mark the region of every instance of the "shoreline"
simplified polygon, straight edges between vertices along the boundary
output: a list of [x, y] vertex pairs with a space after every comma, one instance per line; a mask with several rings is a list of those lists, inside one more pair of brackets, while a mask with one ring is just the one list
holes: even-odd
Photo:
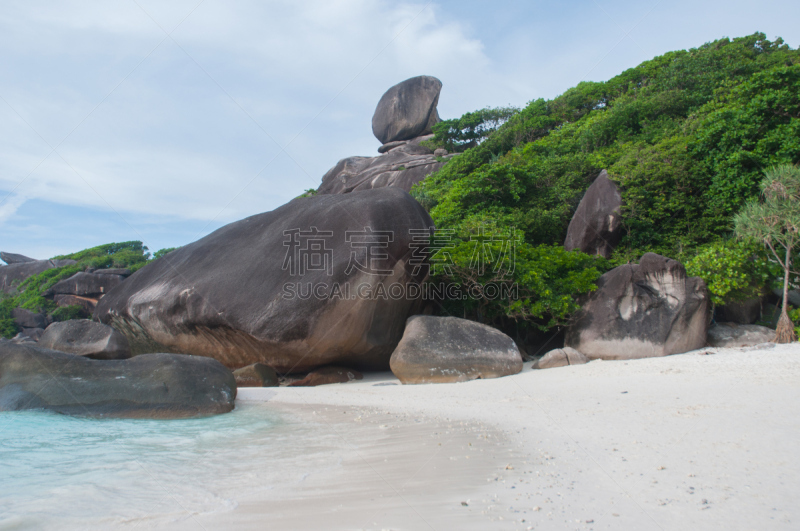
[[[360, 500], [325, 495], [296, 500], [303, 514], [288, 520], [293, 528], [362, 529], [448, 528], [445, 522], [463, 529], [608, 529], [676, 529], [687, 526], [706, 529], [791, 529], [800, 521], [800, 510], [793, 501], [800, 492], [800, 465], [796, 462], [800, 441], [800, 344], [762, 349], [704, 349], [680, 355], [627, 361], [596, 361], [585, 365], [533, 371], [527, 362], [521, 374], [498, 379], [435, 385], [400, 385], [391, 373], [368, 374], [363, 381], [312, 388], [242, 388], [237, 400], [265, 402], [293, 414], [308, 408], [324, 415], [348, 409], [377, 423], [395, 417], [399, 431], [411, 429], [409, 437], [423, 437], [448, 423], [464, 429], [463, 434], [481, 432], [498, 442], [480, 447], [484, 456], [467, 464], [476, 469], [471, 481], [416, 508], [400, 491], [373, 503], [394, 508], [376, 521], [358, 525], [346, 518], [359, 508]], [[419, 468], [422, 457], [411, 450], [391, 455], [389, 466]], [[227, 514], [243, 524], [259, 517], [258, 502], [252, 501]], [[346, 492], [355, 481], [346, 465], [334, 474], [340, 483], [332, 487]], [[362, 440], [359, 452], [375, 458], [382, 445]], [[379, 480], [389, 495], [393, 493], [392, 481]], [[416, 525], [401, 516], [417, 512]], [[458, 459], [455, 445], [446, 457]], [[424, 481], [414, 489], [426, 491]], [[381, 475], [373, 463], [374, 476]]]

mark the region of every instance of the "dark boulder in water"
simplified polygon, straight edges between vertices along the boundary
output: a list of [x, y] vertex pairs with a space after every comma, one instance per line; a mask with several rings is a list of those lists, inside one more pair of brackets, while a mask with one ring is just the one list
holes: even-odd
[[209, 358], [163, 353], [143, 355], [127, 360], [94, 360], [79, 356], [41, 348], [28, 344], [16, 344], [3, 340], [0, 344], [0, 411], [45, 410], [77, 416], [163, 419], [205, 416], [229, 412], [234, 408], [236, 385], [233, 374], [219, 362]]

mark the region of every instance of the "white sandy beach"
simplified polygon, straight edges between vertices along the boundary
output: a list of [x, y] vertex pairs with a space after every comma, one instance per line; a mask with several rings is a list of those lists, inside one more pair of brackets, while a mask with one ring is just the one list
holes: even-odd
[[765, 349], [706, 349], [681, 355], [624, 362], [597, 361], [581, 366], [533, 371], [528, 363], [518, 376], [456, 384], [401, 386], [390, 373], [369, 375], [363, 381], [312, 388], [239, 389], [240, 401], [266, 401], [278, 410], [312, 416], [327, 433], [339, 439], [345, 448], [331, 452], [331, 465], [284, 492], [239, 499], [236, 510], [184, 519], [186, 529], [612, 529], [661, 530], [674, 529], [797, 529], [800, 525], [800, 462], [800, 343]]

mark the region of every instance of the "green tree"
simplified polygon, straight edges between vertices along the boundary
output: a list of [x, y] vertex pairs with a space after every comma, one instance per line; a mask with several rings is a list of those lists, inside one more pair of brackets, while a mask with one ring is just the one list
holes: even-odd
[[735, 231], [738, 237], [755, 239], [763, 242], [783, 269], [783, 297], [781, 315], [777, 325], [775, 342], [786, 343], [796, 340], [793, 324], [788, 314], [787, 300], [790, 283], [790, 274], [798, 272], [792, 270], [792, 256], [795, 249], [800, 243], [800, 168], [793, 165], [782, 165], [774, 167], [767, 171], [760, 185], [762, 195], [761, 199], [748, 202], [740, 212], [734, 217]]

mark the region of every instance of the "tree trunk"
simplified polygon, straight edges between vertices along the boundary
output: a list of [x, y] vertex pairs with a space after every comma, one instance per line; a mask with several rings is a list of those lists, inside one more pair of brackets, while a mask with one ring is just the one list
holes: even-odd
[[790, 343], [796, 340], [794, 330], [794, 326], [788, 315], [787, 307], [789, 282], [789, 275], [791, 268], [791, 256], [790, 252], [791, 246], [787, 246], [786, 256], [784, 264], [785, 265], [783, 295], [782, 308], [781, 315], [777, 324], [776, 330], [775, 343]]

